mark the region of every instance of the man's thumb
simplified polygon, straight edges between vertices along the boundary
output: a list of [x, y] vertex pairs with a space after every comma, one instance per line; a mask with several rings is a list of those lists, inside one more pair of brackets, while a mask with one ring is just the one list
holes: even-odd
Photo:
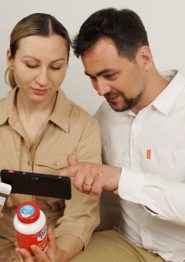
[[74, 154], [70, 154], [69, 156], [68, 154], [67, 161], [67, 162], [69, 166], [77, 164], [76, 155]]

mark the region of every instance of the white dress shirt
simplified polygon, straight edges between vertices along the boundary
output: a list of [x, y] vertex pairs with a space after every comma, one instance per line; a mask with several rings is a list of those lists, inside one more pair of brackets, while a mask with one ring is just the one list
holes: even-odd
[[178, 71], [172, 70], [165, 73], [165, 77], [172, 80], [169, 84], [151, 104], [144, 108], [136, 115], [132, 111], [118, 112], [113, 111], [107, 102], [103, 103], [96, 114], [96, 116], [100, 123], [102, 134], [103, 156], [104, 162], [110, 164], [122, 167], [122, 172], [118, 189], [122, 211], [122, 222], [120, 228], [120, 232], [130, 241], [152, 252], [157, 253], [166, 261], [181, 262], [185, 259], [185, 81]]

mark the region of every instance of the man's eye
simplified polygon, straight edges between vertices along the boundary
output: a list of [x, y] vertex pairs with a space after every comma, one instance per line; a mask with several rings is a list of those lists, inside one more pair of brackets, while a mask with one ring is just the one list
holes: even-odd
[[90, 76], [89, 77], [91, 81], [95, 81], [96, 79], [96, 77]]
[[108, 74], [103, 76], [105, 77], [103, 78], [109, 79], [113, 79], [115, 75], [113, 74]]

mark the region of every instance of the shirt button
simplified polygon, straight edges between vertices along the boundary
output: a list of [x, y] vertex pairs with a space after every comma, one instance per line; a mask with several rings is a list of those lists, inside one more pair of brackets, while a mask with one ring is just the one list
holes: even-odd
[[53, 162], [55, 166], [59, 166], [59, 162], [57, 161], [55, 161]]

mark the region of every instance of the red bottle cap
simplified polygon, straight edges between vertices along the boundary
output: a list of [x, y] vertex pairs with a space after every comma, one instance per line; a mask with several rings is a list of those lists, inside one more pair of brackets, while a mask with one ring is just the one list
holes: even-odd
[[17, 216], [20, 221], [27, 224], [35, 222], [40, 216], [40, 209], [38, 205], [33, 201], [27, 201], [18, 206], [17, 211]]

